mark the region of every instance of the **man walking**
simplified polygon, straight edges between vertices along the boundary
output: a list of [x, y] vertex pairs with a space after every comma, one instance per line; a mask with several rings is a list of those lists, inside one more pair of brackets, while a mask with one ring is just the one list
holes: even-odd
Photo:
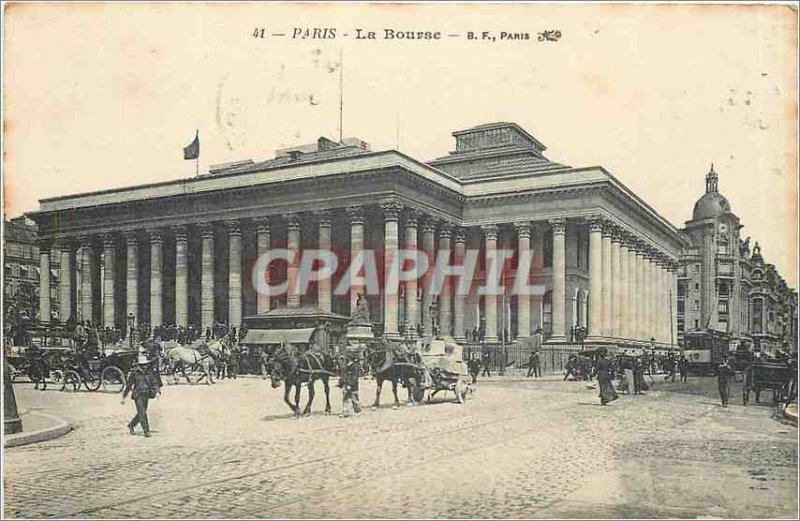
[[490, 368], [490, 355], [488, 351], [484, 351], [482, 355], [482, 363], [483, 371], [481, 376], [491, 377]]
[[533, 351], [530, 356], [529, 361], [529, 367], [527, 377], [535, 376], [535, 378], [539, 378], [541, 376], [540, 363], [540, 356], [538, 351]]
[[733, 368], [733, 357], [729, 357], [721, 363], [717, 368], [718, 387], [722, 405], [724, 407], [728, 406], [730, 395], [731, 383], [735, 374], [735, 370]]
[[680, 376], [680, 380], [682, 383], [686, 383], [688, 379], [688, 373], [689, 363], [685, 356], [682, 355], [678, 363], [679, 372]]
[[133, 418], [127, 425], [130, 434], [135, 435], [134, 429], [137, 424], [141, 424], [145, 437], [150, 437], [150, 428], [147, 414], [148, 402], [150, 398], [155, 398], [161, 393], [160, 389], [161, 385], [160, 377], [150, 370], [150, 361], [144, 356], [139, 356], [137, 366], [128, 373], [126, 383], [121, 402], [124, 406], [126, 396], [130, 393], [136, 407], [136, 414]]

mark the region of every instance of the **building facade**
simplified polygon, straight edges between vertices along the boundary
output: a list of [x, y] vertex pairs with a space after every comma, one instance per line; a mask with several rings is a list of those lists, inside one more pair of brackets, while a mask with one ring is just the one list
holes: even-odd
[[[676, 338], [676, 311], [677, 266], [682, 243], [676, 228], [601, 167], [574, 168], [547, 160], [542, 143], [514, 123], [493, 123], [455, 132], [456, 150], [433, 161], [422, 162], [394, 150], [374, 152], [363, 141], [352, 139], [339, 143], [322, 138], [315, 145], [279, 150], [274, 159], [258, 162], [250, 160], [215, 166], [195, 178], [41, 200], [39, 210], [31, 215], [41, 227], [41, 266], [60, 264], [62, 313], [105, 325], [124, 324], [126, 315], [135, 314], [139, 323], [207, 326], [216, 321], [238, 326], [244, 317], [278, 307], [312, 306], [350, 316], [365, 288], [354, 287], [344, 295], [334, 291], [346, 274], [339, 270], [331, 279], [312, 283], [307, 291], [298, 291], [298, 263], [270, 267], [269, 284], [286, 283], [287, 291], [279, 296], [254, 291], [250, 273], [257, 258], [278, 247], [293, 252], [316, 249], [335, 251], [340, 258], [352, 259], [365, 249], [380, 253], [376, 268], [381, 282], [380, 292], [365, 292], [375, 327], [392, 337], [431, 331], [433, 324], [462, 341], [471, 331], [481, 330], [487, 343], [528, 336], [542, 326], [550, 343], [569, 342], [576, 328], [587, 328], [589, 342], [631, 345], [671, 345]], [[467, 292], [456, 291], [458, 278], [449, 276], [435, 296], [425, 280], [392, 281], [387, 275], [391, 261], [400, 249], [421, 250], [432, 260], [462, 265], [468, 251], [479, 251], [476, 280], [486, 280], [496, 249], [530, 252], [533, 260], [527, 278], [543, 288], [534, 295], [514, 295], [508, 290], [519, 266], [513, 257], [504, 266], [501, 293], [484, 294], [475, 286]]]
[[45, 291], [48, 297], [50, 305], [49, 310], [45, 315], [41, 315], [41, 290], [40, 285], [41, 273], [37, 226], [33, 221], [23, 216], [4, 221], [4, 294], [6, 299], [18, 298], [22, 300], [31, 300], [31, 310], [26, 312], [33, 319], [45, 316], [52, 320], [58, 320], [62, 318], [59, 312], [59, 267], [50, 267], [49, 290]]
[[709, 329], [726, 332], [730, 335], [732, 349], [743, 343], [772, 354], [780, 350], [787, 352], [797, 350], [797, 293], [788, 287], [773, 265], [765, 263], [757, 242], [751, 252], [750, 237], [742, 239], [740, 230], [744, 227], [733, 212], [728, 201], [719, 191], [719, 177], [712, 167], [706, 177], [706, 191], [694, 206], [692, 218], [679, 233], [685, 242], [678, 271], [678, 335], [682, 339], [683, 331]]

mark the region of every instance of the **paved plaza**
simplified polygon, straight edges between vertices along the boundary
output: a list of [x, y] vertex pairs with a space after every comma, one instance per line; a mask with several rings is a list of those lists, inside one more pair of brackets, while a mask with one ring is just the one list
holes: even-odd
[[[54, 440], [6, 450], [5, 517], [283, 517], [414, 517], [797, 517], [797, 428], [773, 419], [770, 406], [742, 406], [738, 387], [731, 408], [719, 407], [713, 378], [691, 378], [689, 384], [657, 382], [647, 396], [622, 397], [607, 407], [598, 406], [597, 391], [580, 382], [564, 382], [555, 375], [540, 380], [506, 377], [480, 380], [473, 398], [463, 406], [444, 399], [423, 406], [392, 409], [389, 385], [385, 386], [380, 410], [368, 409], [354, 419], [323, 415], [323, 396], [319, 384], [314, 416], [294, 421], [282, 401], [282, 393], [257, 376], [219, 382], [211, 386], [169, 385], [151, 407], [152, 439], [128, 435], [125, 424], [135, 410], [129, 400], [121, 406], [118, 395], [34, 391], [29, 383], [15, 385], [20, 408], [58, 414], [76, 425], [75, 431]], [[362, 401], [372, 403], [374, 382], [362, 380]], [[334, 413], [341, 409], [339, 389], [331, 390]]]

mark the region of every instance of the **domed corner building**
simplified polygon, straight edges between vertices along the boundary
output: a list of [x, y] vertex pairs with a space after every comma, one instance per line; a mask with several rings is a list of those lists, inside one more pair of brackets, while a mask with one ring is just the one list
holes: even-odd
[[740, 234], [743, 227], [727, 199], [719, 190], [719, 177], [712, 166], [706, 177], [705, 192], [694, 205], [692, 217], [679, 232], [684, 244], [678, 269], [677, 322], [680, 344], [685, 331], [710, 329], [730, 334], [731, 350], [744, 343], [756, 350], [775, 355], [778, 351], [789, 352], [797, 351], [797, 293], [788, 287], [773, 265], [765, 263], [757, 241], [751, 250], [750, 237], [743, 239]]
[[[651, 337], [666, 350], [674, 341], [676, 271], [682, 245], [677, 228], [601, 166], [573, 167], [547, 159], [544, 144], [514, 122], [496, 122], [454, 132], [455, 150], [432, 161], [420, 161], [395, 150], [373, 151], [367, 143], [351, 137], [340, 142], [321, 137], [316, 143], [279, 150], [271, 158], [216, 165], [194, 177], [45, 199], [31, 216], [40, 226], [41, 266], [59, 265], [64, 275], [59, 282], [65, 316], [104, 325], [122, 324], [133, 313], [138, 323], [192, 325], [204, 330], [216, 322], [234, 325], [279, 307], [310, 307], [348, 317], [356, 313], [360, 295], [366, 295], [373, 332], [395, 338], [438, 330], [468, 344], [478, 336], [489, 349], [529, 336], [540, 327], [556, 361], [579, 348], [584, 329], [589, 329], [583, 346], [649, 346]], [[276, 247], [291, 250], [330, 249], [346, 260], [368, 250], [380, 256], [375, 264], [382, 282], [386, 263], [401, 248], [419, 248], [434, 260], [442, 254], [459, 264], [468, 252], [477, 252], [475, 283], [466, 295], [450, 280], [435, 301], [423, 281], [402, 281], [394, 288], [380, 287], [377, 293], [358, 288], [343, 294], [337, 290], [345, 270], [337, 270], [330, 283], [312, 283], [304, 293], [297, 290], [298, 266], [282, 264], [269, 271], [270, 285], [287, 283], [288, 293], [272, 294], [255, 291], [251, 274], [256, 258]], [[480, 294], [477, 288], [486, 282], [489, 251], [500, 249], [531, 252], [531, 295], [511, 292], [520, 265], [513, 260], [506, 265], [503, 294]]]

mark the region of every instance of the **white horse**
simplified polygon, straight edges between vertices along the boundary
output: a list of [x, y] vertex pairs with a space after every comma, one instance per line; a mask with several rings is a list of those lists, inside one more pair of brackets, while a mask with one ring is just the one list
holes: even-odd
[[[214, 360], [210, 354], [201, 352], [197, 348], [200, 344], [196, 344], [189, 346], [183, 346], [175, 342], [163, 342], [162, 347], [164, 351], [165, 358], [172, 368], [173, 383], [177, 383], [176, 378], [176, 374], [179, 370], [188, 383], [198, 383], [205, 378], [207, 384], [214, 383], [212, 367]], [[195, 382], [190, 381], [190, 375], [195, 376]], [[189, 371], [189, 375], [186, 374], [187, 367]]]

